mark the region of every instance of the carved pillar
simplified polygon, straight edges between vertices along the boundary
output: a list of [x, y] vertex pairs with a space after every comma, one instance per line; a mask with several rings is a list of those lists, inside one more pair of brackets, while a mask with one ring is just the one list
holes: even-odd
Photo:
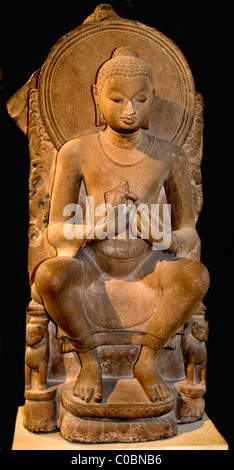
[[[46, 230], [48, 223], [51, 190], [56, 152], [42, 124], [38, 107], [37, 89], [30, 89], [29, 93], [28, 108], [28, 132], [30, 159], [29, 193], [30, 197], [29, 206], [29, 241], [28, 264], [29, 277], [33, 277], [33, 269], [46, 257], [50, 256], [55, 252], [46, 239]], [[57, 413], [56, 408], [56, 388], [48, 385], [48, 370], [50, 351], [50, 346], [48, 325], [50, 320], [37, 294], [33, 290], [31, 301], [27, 309], [26, 342], [25, 365], [25, 393], [24, 426], [31, 431], [35, 432], [50, 431], [56, 428]]]
[[[207, 353], [205, 344], [208, 338], [208, 323], [205, 319], [206, 306], [202, 303], [195, 314], [190, 319], [187, 325], [185, 325], [182, 340], [182, 347], [185, 369], [185, 380], [175, 382], [175, 386], [178, 392], [176, 410], [177, 419], [178, 423], [186, 423], [195, 421], [202, 418], [205, 408], [205, 401], [204, 396], [206, 392], [206, 363]], [[201, 165], [203, 153], [203, 131], [204, 123], [203, 119], [204, 103], [202, 95], [197, 92], [195, 114], [191, 129], [183, 146], [189, 160], [195, 211], [197, 221], [201, 210], [203, 201], [202, 186]], [[200, 240], [190, 256], [194, 259], [200, 260]]]
[[25, 395], [24, 418], [24, 426], [29, 430], [35, 432], [41, 432], [56, 430], [57, 413], [56, 406], [56, 387], [48, 386], [48, 370], [50, 349], [49, 342], [49, 336], [48, 325], [50, 320], [43, 306], [31, 301], [27, 309], [26, 340], [25, 363]]

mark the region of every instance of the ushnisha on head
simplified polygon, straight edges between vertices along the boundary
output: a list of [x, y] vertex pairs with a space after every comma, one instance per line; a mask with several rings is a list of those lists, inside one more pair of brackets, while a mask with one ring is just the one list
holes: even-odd
[[146, 62], [140, 59], [136, 51], [128, 47], [121, 47], [114, 50], [110, 59], [103, 64], [98, 71], [95, 84], [92, 88], [96, 109], [96, 125], [100, 126], [105, 123], [118, 132], [134, 132], [138, 127], [148, 128], [148, 117], [154, 93], [154, 82], [152, 70]]
[[153, 87], [154, 83], [153, 74], [151, 69], [147, 63], [140, 59], [138, 54], [135, 50], [128, 47], [119, 47], [113, 51], [111, 58], [102, 65], [98, 71], [96, 79], [96, 84], [98, 88], [100, 97], [102, 90], [103, 86], [106, 79], [118, 75], [124, 77], [129, 77], [133, 78], [142, 75], [147, 76], [151, 82]]

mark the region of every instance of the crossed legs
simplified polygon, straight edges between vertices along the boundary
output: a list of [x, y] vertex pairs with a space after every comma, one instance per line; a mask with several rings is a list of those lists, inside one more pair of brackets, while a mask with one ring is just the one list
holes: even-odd
[[[170, 395], [168, 388], [157, 370], [155, 364], [155, 360], [157, 353], [166, 343], [169, 338], [196, 310], [207, 291], [209, 284], [209, 275], [205, 267], [198, 261], [183, 259], [172, 261], [162, 261], [160, 269], [155, 270], [150, 276], [150, 282], [152, 286], [152, 276], [155, 276], [155, 284], [159, 285], [160, 293], [160, 300], [155, 314], [144, 326], [145, 332], [150, 331], [158, 338], [158, 348], [153, 350], [143, 345], [134, 369], [134, 374], [151, 401], [164, 400]], [[83, 272], [82, 262], [73, 258], [60, 257], [47, 260], [39, 266], [35, 279], [35, 287], [42, 299], [46, 309], [53, 320], [71, 339], [72, 345], [76, 347], [75, 338], [89, 336], [91, 332], [89, 324], [84, 313], [79, 294], [79, 290], [82, 282]], [[87, 402], [92, 399], [97, 402], [102, 401], [102, 377], [101, 368], [96, 348], [86, 352], [78, 352], [82, 367], [73, 389], [73, 394]]]

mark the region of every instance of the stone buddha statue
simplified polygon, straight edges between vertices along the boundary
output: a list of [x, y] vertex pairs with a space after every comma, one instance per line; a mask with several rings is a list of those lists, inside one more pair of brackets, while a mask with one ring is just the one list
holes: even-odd
[[[56, 250], [56, 255], [39, 263], [33, 274], [33, 289], [35, 301], [42, 302], [49, 315], [58, 327], [60, 336], [69, 339], [72, 348], [78, 353], [81, 363], [81, 369], [73, 387], [73, 395], [86, 402], [101, 402], [103, 397], [101, 368], [97, 348], [104, 345], [140, 345], [140, 352], [134, 367], [134, 375], [151, 401], [166, 401], [172, 392], [155, 366], [156, 356], [168, 341], [198, 308], [208, 288], [209, 278], [207, 270], [200, 262], [188, 257], [199, 239], [195, 227], [195, 219], [188, 161], [186, 154], [176, 143], [158, 138], [147, 133], [147, 124], [155, 86], [151, 69], [139, 56], [136, 51], [128, 47], [119, 47], [113, 51], [112, 56], [99, 69], [92, 89], [96, 112], [96, 126], [106, 126], [99, 132], [72, 139], [65, 143], [58, 152], [47, 236], [50, 243]], [[162, 216], [158, 222], [153, 209], [157, 206], [162, 190], [170, 207], [171, 221], [170, 231], [165, 225]], [[82, 182], [85, 188], [89, 205], [82, 219], [75, 214]], [[90, 224], [90, 212], [94, 215]]]

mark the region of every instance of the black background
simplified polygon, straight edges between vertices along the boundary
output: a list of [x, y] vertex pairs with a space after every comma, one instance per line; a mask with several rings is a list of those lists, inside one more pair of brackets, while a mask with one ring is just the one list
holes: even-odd
[[[232, 26], [228, 23], [232, 11], [224, 4], [220, 7], [218, 1], [209, 8], [206, 3], [188, 2], [185, 6], [177, 2], [159, 4], [153, 1], [115, 0], [109, 2], [120, 16], [134, 19], [156, 28], [175, 41], [187, 59], [195, 80], [196, 90], [202, 92], [205, 102], [204, 152], [202, 167], [204, 202], [197, 226], [202, 242], [202, 261], [210, 271], [211, 286], [205, 300], [211, 335], [207, 344], [208, 354], [208, 367], [206, 405], [206, 412], [229, 444], [230, 450], [234, 448], [233, 420], [234, 416], [233, 367], [234, 354], [232, 285], [233, 275], [233, 210], [232, 191], [233, 185], [232, 114], [231, 100], [233, 92], [231, 85], [233, 70], [232, 52], [229, 48]], [[13, 3], [1, 7], [0, 69], [4, 72], [1, 83], [0, 99], [1, 127], [0, 145], [1, 163], [1, 209], [2, 217], [1, 240], [2, 300], [1, 304], [0, 409], [0, 448], [11, 449], [17, 407], [23, 404], [24, 372], [24, 343], [25, 309], [30, 299], [27, 270], [28, 188], [29, 161], [27, 140], [6, 112], [5, 103], [19, 88], [25, 84], [33, 72], [42, 66], [50, 49], [59, 38], [82, 23], [101, 1], [88, 1], [84, 2], [38, 2], [30, 5]]]

